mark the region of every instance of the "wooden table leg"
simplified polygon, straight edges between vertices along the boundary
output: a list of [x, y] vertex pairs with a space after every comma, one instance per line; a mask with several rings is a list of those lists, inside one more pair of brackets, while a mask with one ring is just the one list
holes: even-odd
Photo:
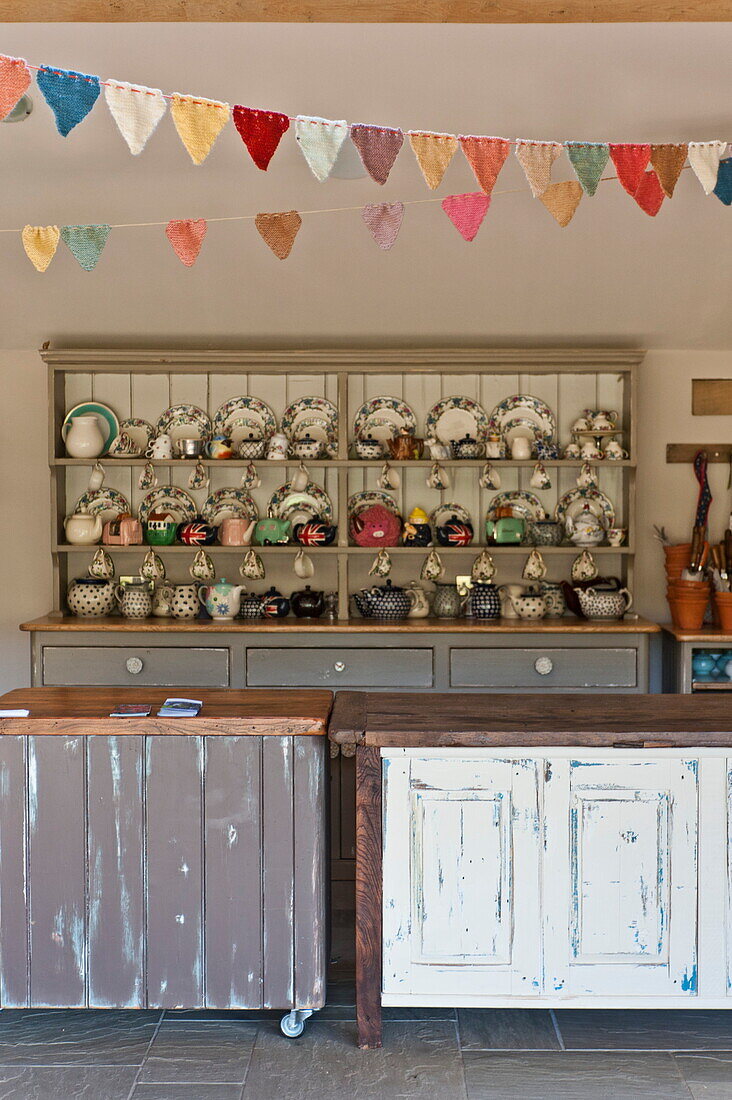
[[359, 1047], [366, 1049], [379, 1048], [382, 1044], [381, 1005], [382, 970], [382, 776], [380, 751], [378, 747], [359, 746], [356, 753], [356, 870], [355, 889], [356, 911], [356, 1009]]

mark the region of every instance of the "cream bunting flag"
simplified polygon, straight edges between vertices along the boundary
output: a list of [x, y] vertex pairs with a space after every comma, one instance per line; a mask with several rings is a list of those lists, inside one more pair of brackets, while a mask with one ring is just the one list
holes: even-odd
[[219, 134], [228, 121], [230, 114], [230, 108], [228, 103], [175, 93], [171, 100], [171, 112], [175, 126], [180, 138], [195, 164], [199, 165], [204, 162]]
[[552, 215], [561, 227], [566, 227], [572, 219], [583, 196], [584, 190], [580, 182], [571, 180], [558, 182], [550, 185], [539, 197], [544, 206]]
[[459, 143], [455, 135], [418, 131], [409, 131], [410, 144], [426, 182], [431, 189], [436, 189], [439, 185], [449, 164], [453, 157]]
[[22, 231], [22, 241], [24, 249], [28, 257], [39, 272], [45, 272], [54, 256], [60, 239], [60, 230], [58, 226], [35, 226], [26, 225]]
[[516, 145], [515, 154], [524, 171], [534, 197], [540, 197], [547, 189], [551, 182], [552, 165], [562, 151], [562, 144], [553, 142], [529, 141], [518, 139]]
[[302, 219], [297, 211], [292, 210], [287, 212], [267, 213], [259, 213], [255, 219], [255, 225], [262, 238], [275, 255], [282, 260], [288, 257], [302, 223]]
[[109, 110], [132, 154], [137, 155], [141, 153], [166, 110], [166, 102], [162, 91], [117, 80], [107, 80], [105, 84], [104, 93]]
[[720, 160], [723, 156], [727, 145], [726, 141], [715, 140], [706, 142], [688, 142], [688, 157], [690, 164], [705, 192], [708, 196], [713, 191], [716, 184]]
[[303, 154], [314, 175], [322, 183], [329, 177], [344, 141], [348, 134], [348, 124], [346, 120], [329, 120], [314, 116], [297, 116], [295, 123], [296, 138]]

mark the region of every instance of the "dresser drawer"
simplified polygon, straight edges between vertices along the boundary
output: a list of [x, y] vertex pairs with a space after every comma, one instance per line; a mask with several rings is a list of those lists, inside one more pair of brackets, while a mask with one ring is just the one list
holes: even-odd
[[575, 688], [635, 688], [637, 684], [637, 651], [634, 647], [548, 648], [452, 648], [450, 652], [450, 687], [487, 688], [541, 688], [545, 690]]
[[283, 686], [373, 687], [377, 688], [397, 687], [410, 688], [433, 686], [433, 653], [431, 648], [337, 647], [327, 648], [299, 647], [295, 648], [250, 648], [247, 653], [247, 685], [252, 687]]
[[43, 683], [50, 686], [65, 685], [97, 685], [101, 686], [148, 685], [198, 687], [229, 687], [229, 651], [225, 648], [179, 648], [159, 646], [114, 647], [44, 646], [43, 651]]

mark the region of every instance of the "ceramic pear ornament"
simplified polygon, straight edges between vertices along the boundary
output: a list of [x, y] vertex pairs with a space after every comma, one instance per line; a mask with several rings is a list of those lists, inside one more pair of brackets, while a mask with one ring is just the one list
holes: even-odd
[[216, 570], [213, 562], [210, 556], [203, 550], [198, 550], [189, 569], [189, 573], [193, 579], [203, 581], [213, 581], [216, 576]]
[[496, 490], [500, 489], [501, 483], [500, 475], [489, 461], [483, 467], [479, 479], [479, 484], [483, 489], [490, 490]]
[[389, 575], [392, 567], [391, 559], [387, 551], [381, 550], [376, 556], [369, 570], [368, 576], [381, 576], [385, 577]]

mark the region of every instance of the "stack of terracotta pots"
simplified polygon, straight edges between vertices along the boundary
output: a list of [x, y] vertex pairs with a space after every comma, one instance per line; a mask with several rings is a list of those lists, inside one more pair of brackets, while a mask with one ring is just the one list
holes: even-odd
[[[690, 566], [691, 544], [664, 546], [667, 581], [667, 596], [673, 623], [677, 629], [688, 631], [698, 631], [702, 626], [711, 596], [711, 585], [701, 572], [698, 580], [682, 580], [682, 573]], [[705, 544], [702, 562], [706, 559], [709, 544]]]
[[714, 605], [716, 624], [726, 633], [732, 633], [732, 592], [715, 592], [714, 597]]

